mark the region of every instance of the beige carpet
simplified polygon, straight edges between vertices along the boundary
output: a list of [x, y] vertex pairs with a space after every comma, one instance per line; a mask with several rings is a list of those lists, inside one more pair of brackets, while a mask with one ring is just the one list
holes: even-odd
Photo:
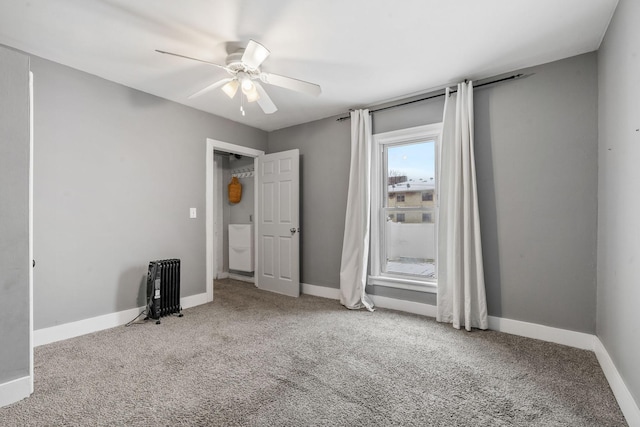
[[424, 317], [380, 309], [373, 313], [346, 310], [335, 301], [305, 295], [295, 299], [257, 290], [253, 285], [227, 280], [215, 283], [215, 302], [183, 311], [186, 316], [163, 318], [161, 326], [151, 322], [134, 324], [35, 348], [35, 394], [27, 399], [0, 410], [0, 426], [210, 426], [236, 425], [269, 426], [341, 425], [348, 426], [382, 425], [415, 426], [620, 426], [626, 423], [593, 353], [539, 341], [491, 331], [462, 332]]

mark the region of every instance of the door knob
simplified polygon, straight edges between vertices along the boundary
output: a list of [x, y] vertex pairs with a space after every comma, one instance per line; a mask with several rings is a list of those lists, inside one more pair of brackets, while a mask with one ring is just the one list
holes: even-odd
[[300, 228], [291, 228], [290, 231], [293, 236], [297, 231], [299, 233], [300, 232]]

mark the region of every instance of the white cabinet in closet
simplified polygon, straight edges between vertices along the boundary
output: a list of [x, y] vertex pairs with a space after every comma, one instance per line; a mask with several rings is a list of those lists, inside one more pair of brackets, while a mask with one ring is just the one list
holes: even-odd
[[229, 269], [232, 270], [247, 272], [254, 272], [254, 243], [253, 224], [229, 224]]

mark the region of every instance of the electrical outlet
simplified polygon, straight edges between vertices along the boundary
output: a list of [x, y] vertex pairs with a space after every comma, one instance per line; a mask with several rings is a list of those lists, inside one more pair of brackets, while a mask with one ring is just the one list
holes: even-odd
[[195, 206], [194, 208], [190, 208], [190, 218], [192, 219], [197, 218], [197, 214]]

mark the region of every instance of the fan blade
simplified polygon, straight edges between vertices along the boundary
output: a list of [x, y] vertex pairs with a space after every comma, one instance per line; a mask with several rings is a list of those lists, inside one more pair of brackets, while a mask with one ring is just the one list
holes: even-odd
[[250, 68], [256, 69], [264, 62], [271, 52], [259, 43], [254, 41], [255, 40], [250, 40], [242, 56], [241, 61], [245, 64]]
[[190, 99], [199, 96], [210, 91], [222, 86], [227, 83], [233, 80], [233, 78], [225, 78], [210, 85], [191, 95], [187, 98]]
[[308, 94], [315, 96], [319, 96], [321, 92], [321, 88], [319, 85], [304, 81], [280, 75], [262, 72], [260, 75], [260, 79], [265, 83]]
[[175, 53], [168, 52], [156, 49], [156, 52], [163, 54], [174, 56], [186, 59], [197, 61], [203, 63], [220, 68], [226, 70], [227, 70], [227, 67], [207, 61], [196, 58], [191, 57]]
[[271, 114], [277, 111], [277, 108], [260, 83], [254, 80], [254, 84], [259, 95], [257, 102], [265, 114]]

